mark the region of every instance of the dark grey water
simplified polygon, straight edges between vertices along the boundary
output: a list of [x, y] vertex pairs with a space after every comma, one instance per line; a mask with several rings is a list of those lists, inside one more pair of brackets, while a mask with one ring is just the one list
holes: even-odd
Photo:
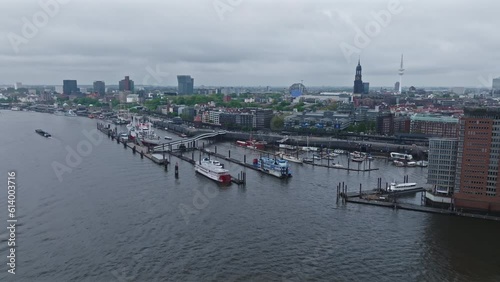
[[[96, 121], [83, 118], [70, 118], [36, 113], [1, 111], [0, 116], [0, 170], [6, 184], [7, 171], [17, 170], [17, 214], [18, 218], [16, 275], [7, 274], [7, 219], [6, 186], [0, 196], [0, 241], [1, 266], [0, 281], [408, 281], [500, 281], [500, 224], [492, 222], [349, 204], [345, 206], [335, 202], [335, 184], [343, 180], [351, 187], [374, 187], [377, 177], [384, 177], [384, 182], [410, 175], [410, 181], [425, 183], [426, 170], [418, 168], [401, 170], [388, 165], [382, 160], [373, 163], [382, 170], [363, 174], [316, 167], [293, 165], [293, 179], [283, 181], [249, 170], [247, 188], [235, 186], [221, 187], [196, 174], [190, 164], [179, 161], [180, 179], [175, 179], [172, 169], [168, 172], [104, 137], [98, 144], [85, 147], [83, 130], [94, 130]], [[251, 153], [230, 144], [219, 144], [219, 153], [229, 150], [234, 157]], [[54, 161], [72, 170], [60, 174], [61, 182], [52, 167]], [[55, 137], [47, 140], [33, 132], [39, 127], [49, 132]], [[68, 158], [68, 149], [83, 152], [80, 160]], [[234, 176], [243, 169], [236, 165], [225, 163]], [[419, 195], [405, 199], [410, 202], [420, 202]]]

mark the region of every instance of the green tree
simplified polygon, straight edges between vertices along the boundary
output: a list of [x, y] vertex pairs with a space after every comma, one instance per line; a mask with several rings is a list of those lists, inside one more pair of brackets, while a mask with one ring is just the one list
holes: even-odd
[[279, 131], [283, 129], [284, 127], [284, 116], [280, 115], [275, 115], [271, 120], [271, 125], [270, 123], [271, 130], [275, 131]]

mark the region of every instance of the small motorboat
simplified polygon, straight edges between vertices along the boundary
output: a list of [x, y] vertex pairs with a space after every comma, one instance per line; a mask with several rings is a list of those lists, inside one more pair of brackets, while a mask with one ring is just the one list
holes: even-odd
[[167, 140], [172, 140], [172, 137], [166, 136], [163, 138]]
[[36, 129], [35, 132], [42, 136], [48, 138], [52, 136], [47, 132], [44, 131], [40, 129]]

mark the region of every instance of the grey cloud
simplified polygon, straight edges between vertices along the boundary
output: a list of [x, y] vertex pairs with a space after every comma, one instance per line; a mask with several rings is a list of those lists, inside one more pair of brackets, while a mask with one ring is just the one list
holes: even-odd
[[147, 73], [146, 68], [161, 65], [163, 70], [173, 76], [165, 80], [165, 84], [176, 85], [175, 74], [192, 74], [197, 85], [287, 85], [302, 80], [308, 85], [352, 86], [357, 56], [361, 56], [364, 79], [375, 85], [392, 85], [396, 80], [400, 54], [405, 52], [405, 84], [435, 86], [477, 86], [479, 76], [500, 76], [500, 71], [497, 66], [500, 54], [495, 53], [499, 38], [495, 36], [500, 20], [496, 15], [500, 3], [492, 1], [463, 1], [399, 0], [403, 12], [392, 16], [388, 26], [381, 29], [360, 52], [352, 55], [349, 63], [339, 46], [343, 42], [354, 46], [355, 27], [363, 29], [374, 20], [374, 14], [386, 9], [390, 0], [356, 1], [295, 0], [285, 1], [243, 0], [224, 14], [224, 20], [220, 19], [213, 5], [215, 1], [228, 2], [227, 0], [147, 1], [74, 1], [60, 6], [60, 10], [28, 43], [19, 45], [19, 53], [15, 53], [6, 37], [10, 33], [20, 34], [23, 16], [29, 19], [41, 9], [36, 1], [2, 1], [3, 16], [0, 20], [0, 58], [3, 62], [0, 71], [0, 84], [11, 84], [17, 80], [27, 84], [61, 84], [63, 79], [74, 78], [81, 84], [89, 84], [94, 80], [105, 80], [107, 84], [115, 84], [125, 75], [130, 75], [139, 83]]

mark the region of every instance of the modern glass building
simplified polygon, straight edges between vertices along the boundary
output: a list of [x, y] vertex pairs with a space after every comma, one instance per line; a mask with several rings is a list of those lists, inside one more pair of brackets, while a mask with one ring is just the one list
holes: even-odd
[[455, 183], [455, 178], [457, 157], [458, 139], [456, 138], [429, 138], [428, 169], [428, 176], [427, 183], [433, 185], [433, 193], [444, 195], [452, 195]]
[[68, 95], [72, 94], [76, 94], [80, 91], [79, 90], [77, 86], [77, 80], [63, 80], [63, 94]]
[[194, 94], [194, 80], [191, 76], [187, 75], [179, 75], [177, 76], [178, 82], [178, 94], [181, 95], [190, 94]]

